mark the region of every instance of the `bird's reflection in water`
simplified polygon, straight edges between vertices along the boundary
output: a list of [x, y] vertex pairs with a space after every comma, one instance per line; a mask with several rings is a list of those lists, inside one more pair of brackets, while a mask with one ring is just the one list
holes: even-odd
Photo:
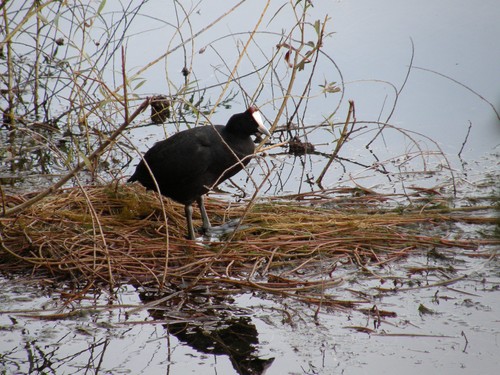
[[205, 330], [202, 326], [196, 326], [185, 323], [168, 324], [167, 327], [170, 333], [199, 352], [217, 355], [227, 355], [238, 374], [245, 375], [264, 374], [265, 370], [272, 364], [275, 358], [267, 359], [263, 359], [258, 356], [256, 352], [256, 346], [258, 343], [258, 333], [255, 326], [249, 317], [239, 317], [228, 319], [220, 322], [209, 330]]
[[[222, 313], [218, 308], [216, 316], [211, 316], [207, 325], [199, 322], [168, 323], [164, 325], [169, 334], [173, 335], [180, 341], [188, 345], [199, 352], [214, 355], [227, 355], [237, 373], [241, 375], [262, 375], [272, 365], [274, 358], [263, 359], [258, 356], [257, 346], [259, 342], [257, 329], [248, 316], [234, 316], [233, 312]], [[160, 305], [155, 309], [147, 310], [155, 320], [164, 320], [166, 313], [172, 310]], [[156, 299], [141, 293], [141, 299], [146, 302]], [[202, 315], [209, 314], [210, 309], [203, 309]], [[219, 307], [224, 304], [217, 303]]]

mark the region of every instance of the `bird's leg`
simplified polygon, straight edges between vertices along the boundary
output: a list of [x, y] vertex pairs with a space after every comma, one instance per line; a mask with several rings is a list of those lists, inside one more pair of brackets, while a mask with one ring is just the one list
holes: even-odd
[[185, 214], [187, 222], [188, 232], [188, 238], [192, 240], [195, 240], [194, 227], [193, 229], [192, 217], [193, 209], [192, 204], [188, 204], [186, 205], [185, 206]]
[[201, 197], [197, 198], [197, 203], [199, 207], [201, 213], [202, 219], [203, 224], [202, 225], [203, 230], [206, 234], [211, 228], [210, 220], [209, 220], [204, 204], [204, 200], [203, 196], [199, 196]]

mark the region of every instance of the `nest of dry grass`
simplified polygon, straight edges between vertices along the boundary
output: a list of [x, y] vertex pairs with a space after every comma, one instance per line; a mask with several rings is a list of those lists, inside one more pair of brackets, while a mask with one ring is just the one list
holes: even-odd
[[[242, 289], [256, 289], [325, 304], [324, 296], [318, 296], [318, 287], [323, 290], [338, 284], [337, 268], [347, 264], [361, 267], [381, 265], [415, 253], [424, 253], [435, 248], [454, 247], [473, 250], [482, 244], [499, 243], [496, 239], [454, 239], [439, 232], [434, 235], [422, 232], [424, 227], [463, 221], [492, 224], [496, 218], [466, 215], [469, 208], [450, 209], [446, 201], [438, 196], [431, 199], [425, 194], [425, 203], [413, 208], [384, 202], [393, 198], [364, 191], [345, 190], [312, 193], [284, 198], [272, 198], [259, 202], [229, 203], [211, 198], [207, 200], [207, 208], [216, 225], [231, 219], [242, 218], [242, 224], [236, 232], [216, 241], [190, 241], [184, 238], [185, 222], [182, 206], [144, 190], [139, 185], [113, 185], [65, 189], [57, 192], [13, 217], [0, 217], [0, 270], [7, 271], [33, 270], [82, 282], [115, 286], [127, 283], [160, 287], [179, 284], [227, 286]], [[31, 195], [5, 195], [3, 207], [11, 207], [29, 199]], [[349, 305], [349, 301], [331, 300], [332, 305]]]

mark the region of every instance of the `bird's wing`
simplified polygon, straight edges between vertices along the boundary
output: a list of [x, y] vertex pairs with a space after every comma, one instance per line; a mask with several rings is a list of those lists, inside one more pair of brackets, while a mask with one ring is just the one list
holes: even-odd
[[174, 135], [166, 140], [156, 143], [145, 155], [145, 159], [155, 176], [161, 175], [167, 177], [171, 180], [179, 179], [183, 180], [190, 177], [204, 174], [208, 168], [212, 151], [209, 145], [204, 139], [204, 135], [193, 132], [182, 132]]

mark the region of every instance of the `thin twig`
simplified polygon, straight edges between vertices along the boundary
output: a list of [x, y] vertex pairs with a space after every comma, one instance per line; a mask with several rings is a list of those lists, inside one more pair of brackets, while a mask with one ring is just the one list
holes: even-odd
[[472, 126], [472, 122], [470, 120], [469, 122], [469, 126], [467, 132], [467, 133], [463, 142], [461, 146], [460, 150], [458, 154], [458, 156], [461, 160], [461, 155], [466, 144], [468, 140], [468, 138], [470, 134]]
[[321, 189], [322, 187], [322, 182], [325, 175], [327, 171], [331, 165], [333, 161], [337, 156], [341, 148], [347, 139], [349, 133], [348, 129], [351, 121], [352, 116], [353, 120], [351, 128], [353, 128], [356, 122], [354, 103], [354, 101], [350, 99], [349, 104], [349, 108], [345, 123], [341, 134], [337, 141], [335, 149], [331, 155], [329, 159], [321, 173], [316, 182]]

